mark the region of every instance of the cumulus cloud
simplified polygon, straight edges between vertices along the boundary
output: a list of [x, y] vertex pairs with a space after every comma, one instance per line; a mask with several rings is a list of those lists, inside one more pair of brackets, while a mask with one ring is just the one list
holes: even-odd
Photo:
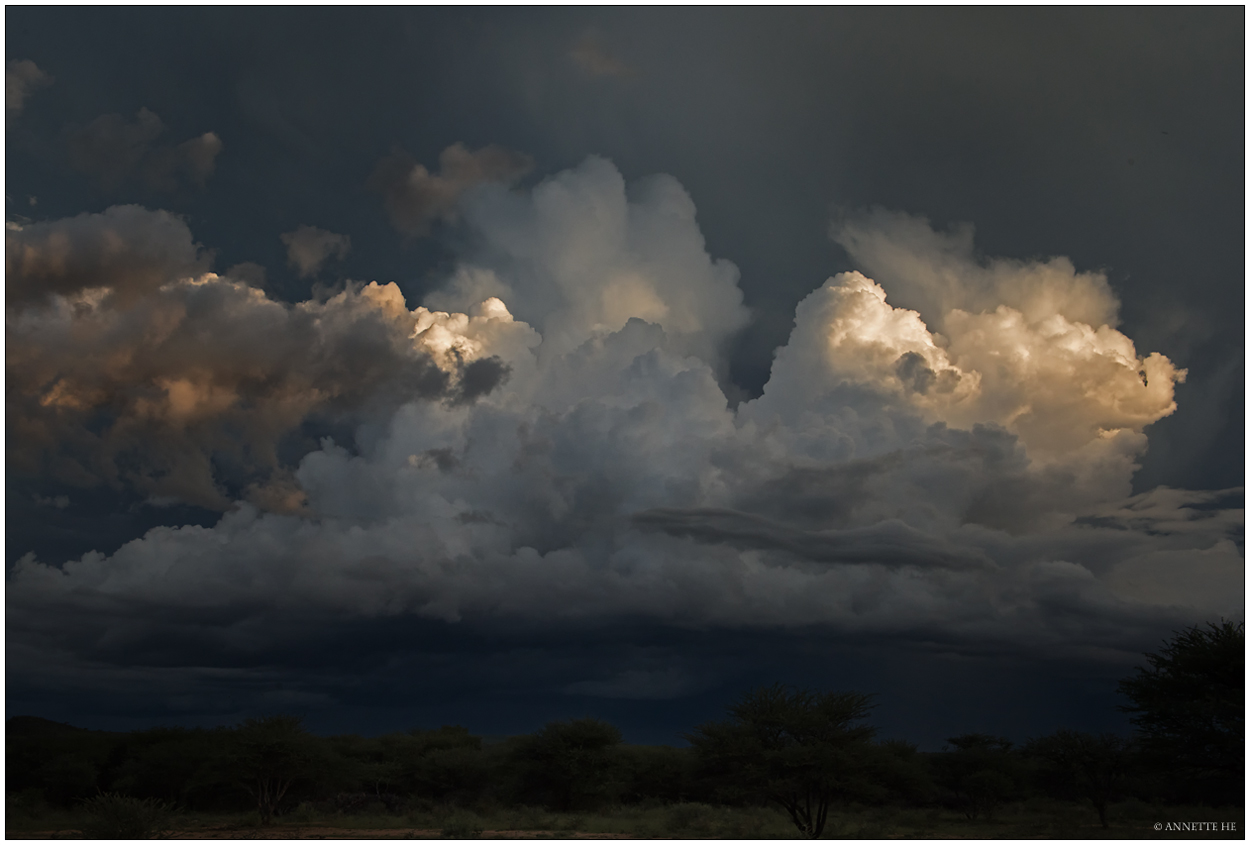
[[6, 65], [6, 115], [11, 118], [20, 114], [28, 97], [36, 90], [51, 85], [55, 78], [39, 68], [32, 60], [9, 60]]
[[448, 337], [448, 316], [408, 310], [395, 284], [353, 286], [329, 298], [289, 305], [272, 300], [244, 281], [207, 273], [184, 224], [172, 215], [131, 206], [8, 232], [10, 291], [25, 297], [7, 313], [6, 352], [10, 470], [33, 474], [45, 469], [63, 483], [128, 485], [144, 493], [220, 509], [230, 506], [229, 490], [247, 485], [263, 503], [297, 501], [290, 478], [272, 479], [282, 489], [270, 490], [270, 475], [281, 469], [280, 446], [311, 417], [348, 420], [389, 410], [406, 401], [431, 398], [461, 405], [489, 392], [508, 375], [506, 365], [480, 359], [470, 338]]
[[[687, 194], [668, 176], [628, 186], [609, 162], [593, 159], [521, 193], [484, 185], [459, 204], [475, 246], [425, 306], [410, 310], [393, 284], [352, 287], [330, 299], [284, 307], [238, 281], [206, 274], [166, 284], [127, 311], [83, 294], [9, 316], [10, 421], [25, 452], [53, 465], [82, 437], [82, 473], [123, 477], [152, 491], [223, 490], [206, 468], [176, 457], [226, 453], [245, 466], [317, 409], [359, 408], [356, 443], [326, 438], [268, 474], [215, 527], [159, 527], [108, 556], [94, 553], [59, 566], [27, 556], [12, 570], [7, 590], [10, 638], [109, 660], [191, 642], [208, 664], [253, 660], [325, 625], [408, 620], [477, 626], [583, 626], [635, 619], [678, 629], [807, 629], [944, 643], [952, 649], [1039, 648], [1134, 654], [1180, 623], [1242, 614], [1242, 508], [1235, 492], [1160, 491], [1132, 497], [1130, 483], [1150, 423], [1171, 412], [1178, 371], [1161, 355], [1141, 355], [1115, 327], [1095, 276], [1042, 273], [1035, 264], [974, 260], [993, 280], [915, 276], [940, 287], [924, 308], [948, 309], [935, 319], [892, 303], [881, 285], [859, 272], [833, 277], [802, 302], [763, 396], [731, 409], [718, 380], [718, 348], [745, 318], [733, 266], [708, 256]], [[666, 665], [643, 662], [566, 687], [571, 694], [620, 695], [624, 684], [646, 680], [654, 697], [681, 693]], [[249, 453], [230, 453], [227, 430], [248, 430]], [[99, 435], [86, 421], [102, 407], [115, 423]], [[51, 608], [73, 624], [50, 627]]]
[[301, 225], [294, 230], [280, 235], [282, 242], [286, 245], [289, 264], [297, 269], [299, 276], [303, 278], [314, 276], [326, 260], [333, 256], [342, 259], [350, 249], [350, 237], [307, 225]]
[[594, 336], [617, 331], [635, 317], [660, 326], [674, 347], [716, 365], [725, 341], [749, 320], [738, 285], [739, 271], [731, 262], [710, 257], [696, 220], [695, 205], [688, 194], [673, 177], [658, 175], [629, 186], [609, 161], [592, 156], [578, 167], [543, 181], [530, 192], [519, 194], [491, 185], [466, 198], [463, 211], [466, 223], [485, 246], [470, 260], [463, 262], [445, 290], [427, 299], [435, 307], [459, 311], [488, 296], [497, 296], [514, 308], [518, 317], [540, 330], [545, 354], [564, 354]]
[[370, 179], [370, 187], [382, 193], [385, 207], [391, 221], [397, 230], [408, 236], [426, 235], [435, 221], [456, 219], [460, 197], [474, 186], [486, 183], [510, 184], [531, 170], [534, 162], [527, 156], [492, 144], [471, 152], [463, 143], [456, 143], [443, 150], [439, 157], [439, 172], [432, 173], [401, 149], [380, 161]]
[[93, 178], [104, 190], [114, 190], [131, 181], [136, 181], [147, 190], [167, 192], [176, 190], [183, 182], [202, 187], [214, 170], [216, 158], [223, 146], [221, 139], [212, 131], [175, 145], [158, 144], [157, 140], [165, 131], [164, 122], [148, 108], [141, 108], [132, 122], [117, 113], [101, 115], [85, 127], [73, 127], [67, 132], [66, 141], [71, 166]]
[[845, 249], [857, 268], [886, 288], [897, 305], [917, 311], [933, 331], [944, 332], [946, 317], [956, 311], [979, 314], [1005, 306], [1021, 314], [1026, 323], [1035, 324], [1057, 316], [1075, 324], [1117, 326], [1119, 303], [1103, 272], [1078, 272], [1066, 256], [1032, 261], [979, 256], [974, 247], [974, 227], [970, 224], [955, 225], [948, 233], [936, 232], [924, 217], [877, 209], [867, 213], [844, 217], [831, 227], [831, 237]]
[[877, 416], [915, 418], [965, 428], [977, 423], [994, 423], [1017, 435], [1034, 460], [1060, 464], [1075, 472], [1104, 477], [1106, 491], [1124, 495], [1137, 458], [1147, 445], [1142, 428], [1174, 411], [1173, 386], [1186, 375], [1158, 352], [1140, 358], [1130, 339], [1106, 324], [1097, 327], [1073, 321], [1058, 313], [1029, 317], [1006, 304], [977, 314], [954, 308], [944, 318], [945, 336], [931, 332], [917, 312], [891, 306], [882, 287], [856, 271], [835, 277], [800, 303], [790, 344], [780, 350], [763, 397], [750, 405], [748, 413], [754, 419], [820, 420], [846, 435], [856, 450], [871, 449], [872, 435], [862, 429], [880, 424], [860, 413], [849, 419], [846, 409], [869, 403]]

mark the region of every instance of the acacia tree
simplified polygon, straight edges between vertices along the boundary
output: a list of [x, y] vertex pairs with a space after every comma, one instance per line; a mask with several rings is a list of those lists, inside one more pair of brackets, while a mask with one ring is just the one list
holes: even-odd
[[1178, 631], [1156, 654], [1146, 654], [1149, 667], [1139, 667], [1135, 676], [1120, 681], [1119, 689], [1132, 703], [1119, 709], [1129, 713], [1146, 751], [1171, 772], [1180, 772], [1203, 784], [1204, 792], [1211, 797], [1236, 800], [1241, 794], [1241, 783], [1244, 776], [1244, 686], [1245, 662], [1244, 624], [1223, 620]]
[[876, 729], [859, 723], [870, 715], [872, 697], [857, 693], [827, 693], [790, 689], [779, 684], [748, 692], [729, 709], [729, 720], [705, 724], [686, 737], [706, 769], [727, 778], [741, 790], [783, 806], [802, 835], [815, 839], [823, 832], [832, 800], [857, 790]]
[[1007, 739], [986, 734], [972, 733], [949, 738], [947, 748], [932, 761], [939, 783], [954, 800], [970, 820], [992, 816], [997, 808], [1017, 791], [1017, 767], [1011, 751], [1012, 743]]
[[1060, 730], [1054, 734], [1030, 741], [1025, 750], [1027, 754], [1045, 762], [1049, 769], [1049, 786], [1052, 791], [1068, 796], [1076, 795], [1090, 800], [1097, 811], [1103, 828], [1108, 828], [1106, 812], [1108, 803], [1115, 798], [1132, 763], [1133, 747], [1131, 740], [1110, 734], [1096, 735], [1068, 730]]
[[316, 756], [315, 739], [303, 728], [301, 718], [294, 716], [280, 715], [246, 720], [235, 732], [232, 765], [241, 786], [248, 791], [256, 802], [261, 824], [269, 824], [279, 805], [295, 782], [311, 774]]

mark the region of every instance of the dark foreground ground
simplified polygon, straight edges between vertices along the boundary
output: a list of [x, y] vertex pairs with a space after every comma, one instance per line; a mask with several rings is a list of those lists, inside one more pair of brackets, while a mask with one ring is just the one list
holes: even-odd
[[[167, 819], [159, 837], [173, 839], [360, 839], [493, 838], [497, 839], [794, 838], [797, 832], [785, 814], [770, 808], [724, 808], [701, 804], [679, 804], [653, 807], [627, 807], [595, 813], [569, 814], [532, 809], [486, 811], [446, 810], [400, 816], [327, 814], [302, 807], [262, 827], [252, 815], [174, 814]], [[1109, 811], [1109, 829], [1102, 829], [1092, 808], [1084, 805], [1036, 799], [999, 808], [990, 818], [969, 819], [959, 813], [941, 809], [873, 808], [842, 808], [831, 814], [823, 838], [953, 838], [986, 839], [1051, 838], [1112, 839], [1244, 839], [1244, 808], [1165, 807], [1130, 801], [1115, 805]], [[52, 839], [79, 838], [87, 820], [73, 813], [9, 805], [6, 815], [6, 839]]]

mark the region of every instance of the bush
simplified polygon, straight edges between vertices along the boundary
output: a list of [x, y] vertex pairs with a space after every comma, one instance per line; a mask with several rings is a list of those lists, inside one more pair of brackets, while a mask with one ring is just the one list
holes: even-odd
[[699, 833], [709, 833], [713, 831], [718, 813], [716, 809], [707, 805], [698, 803], [684, 803], [671, 806], [669, 810], [667, 820], [669, 830], [676, 832], [684, 832], [691, 831]]
[[456, 814], [446, 820], [442, 829], [442, 837], [454, 839], [477, 839], [485, 829], [478, 818], [465, 814]]
[[102, 839], [149, 839], [163, 832], [169, 813], [168, 805], [154, 799], [141, 799], [115, 793], [102, 793], [83, 802], [83, 808], [91, 818], [82, 831], [87, 838]]

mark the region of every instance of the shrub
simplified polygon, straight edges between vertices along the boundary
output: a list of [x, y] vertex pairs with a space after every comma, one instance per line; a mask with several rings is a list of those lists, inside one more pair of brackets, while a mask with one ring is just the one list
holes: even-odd
[[91, 819], [82, 831], [87, 838], [102, 839], [149, 839], [163, 832], [169, 813], [168, 805], [154, 799], [140, 799], [116, 793], [101, 793], [83, 802], [83, 808]]
[[483, 831], [483, 826], [478, 818], [465, 814], [457, 814], [447, 819], [442, 829], [442, 837], [453, 839], [477, 839]]

